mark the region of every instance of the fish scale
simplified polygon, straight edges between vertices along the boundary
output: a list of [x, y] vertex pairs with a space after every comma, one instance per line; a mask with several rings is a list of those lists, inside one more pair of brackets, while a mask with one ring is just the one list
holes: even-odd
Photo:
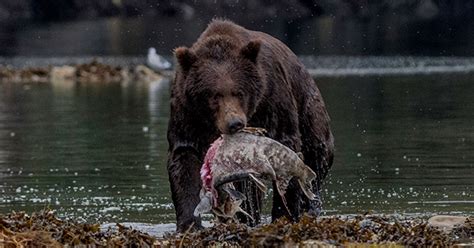
[[289, 182], [294, 177], [296, 177], [302, 190], [309, 199], [315, 199], [315, 195], [312, 191], [312, 181], [316, 179], [316, 175], [302, 160], [298, 154], [282, 144], [270, 138], [244, 130], [232, 135], [223, 135], [212, 144], [206, 155], [204, 164], [201, 170], [201, 175], [203, 182], [203, 188], [201, 191], [201, 201], [196, 208], [194, 214], [197, 216], [203, 213], [213, 211], [216, 215], [230, 218], [234, 218], [235, 213], [242, 212], [250, 216], [240, 208], [240, 204], [245, 200], [245, 196], [240, 192], [236, 191], [231, 183], [245, 179], [250, 179], [256, 183], [260, 190], [265, 191], [267, 186], [259, 180], [271, 181], [275, 182], [276, 188], [282, 198], [286, 207], [286, 201], [284, 195]]

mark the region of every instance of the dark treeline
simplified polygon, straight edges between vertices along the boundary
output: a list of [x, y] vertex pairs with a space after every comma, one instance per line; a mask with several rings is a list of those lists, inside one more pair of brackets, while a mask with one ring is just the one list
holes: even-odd
[[0, 56], [37, 55], [45, 56], [60, 55], [134, 55], [145, 53], [148, 47], [156, 47], [159, 54], [170, 54], [176, 46], [192, 44], [213, 17], [222, 17], [227, 18], [247, 28], [266, 32], [280, 39], [297, 54], [316, 55], [416, 55], [439, 56], [474, 56], [474, 0], [380, 0], [376, 1], [360, 0], [157, 0], [0, 0]]
[[469, 19], [474, 18], [474, 0], [382, 0], [378, 1], [358, 0], [230, 0], [223, 1], [209, 0], [174, 0], [170, 1], [162, 0], [60, 0], [2, 0], [0, 4], [0, 21], [13, 21], [19, 19], [30, 19], [48, 21], [79, 19], [113, 16], [179, 16], [191, 18], [198, 16], [225, 16], [231, 18], [237, 15], [247, 15], [251, 18], [273, 18], [278, 17], [292, 20], [302, 18], [308, 18], [327, 14], [362, 19], [375, 18], [388, 12], [395, 12], [402, 18], [409, 18], [420, 20], [437, 18], [453, 21], [453, 19]]

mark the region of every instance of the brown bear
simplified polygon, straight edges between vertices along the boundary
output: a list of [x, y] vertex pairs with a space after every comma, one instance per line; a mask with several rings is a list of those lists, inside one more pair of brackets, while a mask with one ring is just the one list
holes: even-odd
[[[318, 179], [314, 185], [314, 191], [319, 197], [321, 183], [332, 164], [333, 159], [334, 143], [329, 124], [329, 117], [320, 92], [312, 78], [294, 53], [284, 44], [270, 35], [260, 32], [248, 30], [229, 21], [223, 20], [213, 20], [199, 38], [190, 48], [180, 47], [174, 50], [178, 65], [174, 81], [171, 87], [171, 109], [168, 130], [169, 151], [168, 156], [168, 168], [172, 197], [176, 212], [177, 222], [177, 231], [185, 231], [193, 222], [195, 227], [200, 227], [200, 219], [193, 216], [194, 209], [200, 201], [199, 192], [201, 188], [200, 171], [204, 156], [211, 143], [222, 133], [232, 134], [247, 126], [266, 128], [267, 135], [294, 150], [303, 154], [305, 163], [317, 173]], [[276, 193], [273, 198], [272, 219], [287, 215], [296, 220], [303, 210], [318, 215], [321, 205], [320, 200], [308, 201], [302, 194], [297, 183], [292, 180], [285, 196], [287, 200], [290, 213], [284, 208], [280, 197]]]

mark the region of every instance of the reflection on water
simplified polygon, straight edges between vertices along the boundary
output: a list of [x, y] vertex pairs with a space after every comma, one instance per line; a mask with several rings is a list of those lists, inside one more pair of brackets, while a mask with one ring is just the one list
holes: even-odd
[[472, 102], [472, 93], [474, 89], [473, 76], [441, 76], [370, 78], [356, 78], [320, 80], [320, 87], [325, 97], [333, 122], [337, 151], [330, 184], [327, 188], [327, 201], [326, 210], [340, 212], [364, 211], [368, 209], [403, 212], [463, 212], [474, 213], [474, 196], [472, 192], [474, 185], [474, 108]]
[[63, 212], [87, 218], [101, 216], [106, 219], [128, 219], [130, 215], [139, 220], [148, 220], [150, 216], [155, 220], [166, 221], [174, 218], [165, 215], [173, 213], [169, 198], [168, 182], [164, 164], [167, 156], [165, 135], [168, 112], [168, 86], [166, 81], [149, 84], [84, 84], [64, 87], [60, 84], [46, 85], [25, 85], [3, 84], [0, 89], [1, 128], [0, 135], [0, 166], [3, 196], [0, 202], [2, 213], [9, 209], [25, 209], [30, 210], [50, 206]]
[[[167, 152], [166, 131], [169, 95], [168, 80], [149, 84], [88, 84], [60, 83], [41, 85], [0, 84], [0, 214], [15, 210], [36, 210], [50, 206], [65, 215], [108, 222], [124, 221], [160, 223], [172, 222], [174, 218], [165, 164]], [[335, 163], [327, 183], [324, 196], [326, 213], [358, 213], [370, 210], [385, 213], [401, 212], [412, 213], [450, 212], [473, 214], [474, 204], [473, 186], [474, 108], [472, 104], [473, 75], [452, 76], [384, 77], [359, 77], [338, 79], [322, 78], [317, 80], [328, 106], [336, 139], [337, 150]]]

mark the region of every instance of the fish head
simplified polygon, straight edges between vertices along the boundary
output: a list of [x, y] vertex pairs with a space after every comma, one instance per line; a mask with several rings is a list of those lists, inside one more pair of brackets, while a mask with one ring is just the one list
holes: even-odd
[[242, 193], [238, 191], [233, 187], [232, 182], [221, 186], [215, 190], [209, 191], [203, 188], [200, 193], [200, 202], [196, 207], [194, 211], [194, 216], [198, 217], [205, 213], [214, 212], [218, 216], [226, 219], [234, 217], [237, 212], [243, 211], [240, 207], [242, 202], [246, 200], [246, 196]]
[[223, 220], [234, 219], [237, 212], [242, 212], [247, 213], [240, 207], [243, 201], [247, 199], [245, 195], [235, 189], [232, 183], [224, 185], [217, 191], [219, 192], [218, 203], [213, 209], [213, 211], [219, 218]]

